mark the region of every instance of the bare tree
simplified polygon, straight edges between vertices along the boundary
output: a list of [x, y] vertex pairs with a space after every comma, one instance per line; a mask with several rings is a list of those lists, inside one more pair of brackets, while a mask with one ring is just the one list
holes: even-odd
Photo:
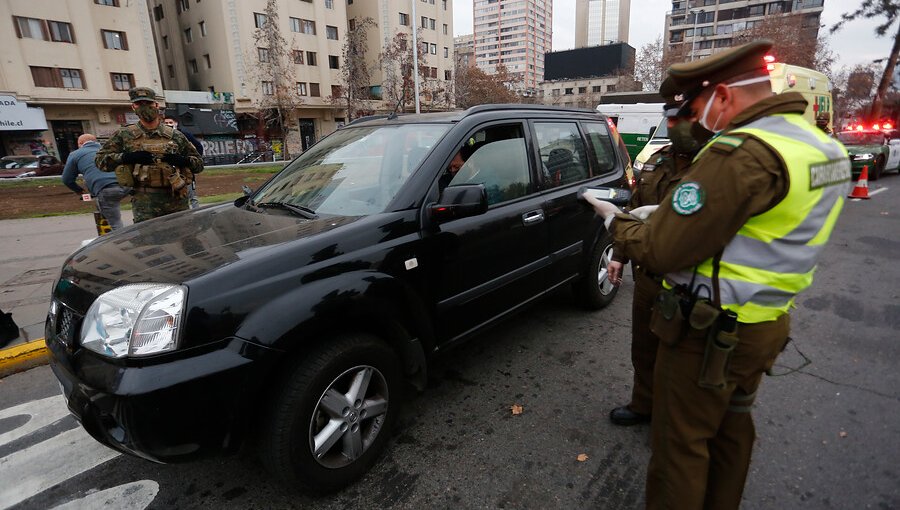
[[456, 67], [455, 95], [457, 108], [467, 108], [481, 104], [516, 103], [520, 102], [520, 96], [515, 93], [514, 89], [519, 81], [509, 73], [503, 64], [497, 66], [496, 74], [488, 74], [476, 67], [471, 67], [460, 65]]
[[845, 67], [836, 73], [833, 79], [833, 101], [836, 118], [856, 119], [866, 116], [875, 87], [875, 76], [882, 70], [878, 66], [871, 64], [867, 66], [859, 64], [850, 69]]
[[294, 112], [302, 103], [297, 91], [291, 47], [280, 32], [277, 0], [268, 0], [264, 12], [266, 19], [265, 23], [254, 31], [255, 54], [250, 58], [256, 61], [254, 74], [259, 77], [257, 88], [260, 93], [257, 105], [268, 126], [277, 126], [284, 137], [284, 159], [290, 158], [287, 140], [291, 129], [291, 118]]
[[[900, 16], [900, 0], [863, 0], [861, 4], [855, 11], [843, 13], [840, 21], [831, 27], [831, 34], [841, 29], [844, 24], [860, 18], [882, 18], [882, 23], [877, 27], [876, 32], [879, 37], [884, 36]], [[884, 98], [892, 79], [900, 51], [900, 26], [899, 24], [894, 36], [893, 46], [873, 100], [870, 112], [870, 118], [874, 120], [881, 118]]]
[[644, 91], [658, 91], [665, 74], [666, 69], [663, 65], [663, 46], [662, 37], [658, 37], [655, 41], [644, 44], [639, 51], [634, 67], [634, 78], [643, 84]]
[[[382, 91], [384, 100], [393, 105], [400, 111], [405, 111], [408, 103], [414, 101], [413, 54], [409, 35], [398, 32], [383, 49], [379, 56], [379, 60], [383, 74]], [[419, 65], [423, 66], [427, 59], [420, 58]], [[421, 34], [418, 38], [421, 46]]]
[[834, 55], [828, 45], [826, 37], [818, 35], [818, 26], [807, 24], [805, 15], [793, 14], [792, 15], [770, 16], [757, 23], [751, 28], [741, 32], [735, 36], [735, 43], [745, 43], [758, 39], [770, 39], [774, 43], [772, 51], [773, 55], [779, 62], [814, 69], [830, 75], [830, 69], [835, 59]]
[[366, 61], [366, 53], [368, 46], [368, 32], [370, 28], [378, 26], [370, 16], [362, 19], [351, 19], [350, 28], [346, 33], [342, 53], [340, 96], [330, 96], [331, 104], [341, 104], [346, 110], [346, 117], [348, 122], [356, 118], [357, 111], [365, 108], [365, 101], [371, 97], [368, 92], [371, 80], [371, 74], [369, 66]]

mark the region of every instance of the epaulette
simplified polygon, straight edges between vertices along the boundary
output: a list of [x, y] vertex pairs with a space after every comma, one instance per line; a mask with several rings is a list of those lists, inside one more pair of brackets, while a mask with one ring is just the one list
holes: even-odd
[[725, 135], [721, 135], [714, 139], [709, 149], [724, 153], [730, 153], [742, 145], [746, 139], [744, 136], [736, 135]]

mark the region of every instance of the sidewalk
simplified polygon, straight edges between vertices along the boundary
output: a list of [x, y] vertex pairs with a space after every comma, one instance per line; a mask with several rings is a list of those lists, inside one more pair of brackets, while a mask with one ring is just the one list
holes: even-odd
[[[12, 317], [20, 329], [20, 336], [0, 351], [0, 377], [4, 376], [23, 362], [31, 364], [43, 354], [43, 327], [49, 305], [52, 286], [66, 257], [80, 247], [82, 241], [97, 237], [93, 214], [75, 215], [0, 221], [0, 310], [12, 313]], [[124, 225], [130, 225], [132, 221], [132, 211], [122, 211]]]

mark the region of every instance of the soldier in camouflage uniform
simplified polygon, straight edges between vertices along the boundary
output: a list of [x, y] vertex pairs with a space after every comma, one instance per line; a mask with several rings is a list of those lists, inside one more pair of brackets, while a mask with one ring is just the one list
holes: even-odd
[[132, 107], [139, 117], [139, 122], [120, 129], [107, 141], [97, 153], [95, 161], [98, 168], [105, 171], [115, 172], [120, 185], [133, 188], [133, 207], [134, 223], [180, 211], [189, 210], [188, 190], [194, 175], [203, 171], [203, 161], [194, 146], [178, 131], [162, 123], [155, 92], [151, 88], [137, 87], [129, 91]]

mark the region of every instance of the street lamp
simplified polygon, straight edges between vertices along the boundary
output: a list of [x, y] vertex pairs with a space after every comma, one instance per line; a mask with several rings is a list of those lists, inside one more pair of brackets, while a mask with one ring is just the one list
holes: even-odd
[[704, 9], [700, 9], [695, 11], [690, 11], [690, 13], [694, 15], [694, 23], [691, 52], [690, 55], [690, 60], [693, 61], [694, 57], [695, 48], [698, 35], [697, 27], [698, 21], [698, 16], [704, 13]]
[[418, 22], [416, 11], [416, 6], [417, 0], [411, 0], [412, 26], [413, 61], [414, 71], [413, 69], [414, 79], [415, 111], [418, 115], [420, 113], [419, 94], [418, 58], [417, 22]]

